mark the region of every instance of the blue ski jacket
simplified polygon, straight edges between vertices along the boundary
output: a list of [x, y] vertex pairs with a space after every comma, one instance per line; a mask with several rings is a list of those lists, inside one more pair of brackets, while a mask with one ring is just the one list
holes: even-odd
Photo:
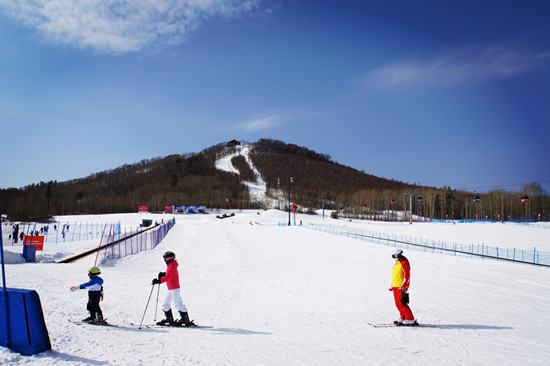
[[79, 286], [80, 289], [84, 289], [86, 288], [90, 291], [101, 291], [102, 289], [103, 282], [104, 282], [102, 278], [98, 277], [96, 277], [91, 279], [88, 282], [84, 283]]

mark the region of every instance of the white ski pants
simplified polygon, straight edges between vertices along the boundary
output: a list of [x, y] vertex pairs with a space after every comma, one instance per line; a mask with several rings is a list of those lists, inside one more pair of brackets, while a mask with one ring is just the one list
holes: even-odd
[[176, 289], [168, 290], [168, 292], [165, 298], [164, 302], [162, 306], [162, 310], [165, 312], [171, 309], [171, 302], [173, 301], [177, 310], [183, 312], [187, 312], [187, 308], [186, 307], [183, 303], [180, 293], [180, 288]]

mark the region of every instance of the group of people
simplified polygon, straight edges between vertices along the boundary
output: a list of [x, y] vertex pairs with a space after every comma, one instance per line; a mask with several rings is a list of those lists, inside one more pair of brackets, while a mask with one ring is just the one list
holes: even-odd
[[[9, 236], [10, 241], [12, 239], [14, 244], [17, 244], [19, 240], [23, 241], [26, 236], [35, 236], [48, 234], [49, 230], [49, 225], [45, 225], [40, 227], [38, 231], [33, 228], [33, 232], [28, 230], [26, 235], [22, 230], [20, 233], [20, 227], [17, 223], [12, 226], [12, 232]], [[55, 224], [54, 226], [54, 230], [58, 230]], [[66, 223], [67, 231], [69, 226]], [[65, 232], [65, 224], [64, 226], [63, 232]]]
[[[176, 259], [175, 253], [168, 251], [163, 254], [163, 258], [167, 266], [166, 272], [159, 272], [158, 276], [152, 280], [152, 286], [166, 283], [168, 291], [162, 306], [165, 318], [157, 323], [158, 325], [175, 326], [194, 326], [195, 324], [189, 318], [187, 309], [181, 298], [178, 268], [179, 265]], [[391, 287], [388, 289], [393, 292], [395, 304], [401, 317], [393, 323], [397, 325], [403, 325], [412, 326], [417, 324], [412, 312], [408, 304], [409, 302], [408, 290], [410, 285], [410, 265], [408, 260], [403, 254], [402, 249], [397, 249], [392, 253], [392, 257], [395, 261], [392, 273]], [[88, 274], [90, 279], [89, 281], [78, 286], [73, 286], [69, 289], [74, 292], [79, 289], [88, 289], [89, 298], [87, 306], [90, 316], [82, 321], [100, 324], [105, 323], [99, 303], [103, 298], [103, 280], [99, 276], [101, 272], [98, 267], [91, 267]], [[175, 320], [171, 308], [172, 301], [179, 314], [181, 319]]]
[[[158, 276], [152, 280], [152, 285], [159, 285], [163, 283], [167, 283], [168, 292], [163, 303], [162, 308], [166, 318], [157, 323], [158, 325], [177, 326], [194, 326], [193, 321], [189, 319], [188, 311], [181, 298], [180, 289], [178, 267], [179, 265], [176, 259], [175, 253], [169, 251], [163, 254], [163, 258], [167, 266], [166, 272], [159, 272]], [[99, 268], [94, 266], [88, 270], [89, 281], [77, 286], [73, 286], [69, 289], [74, 292], [80, 289], [88, 289], [88, 298], [87, 309], [90, 315], [82, 321], [97, 324], [106, 324], [99, 302], [103, 300], [103, 280], [100, 276], [101, 272]], [[171, 308], [172, 301], [180, 314], [180, 319], [175, 320]]]

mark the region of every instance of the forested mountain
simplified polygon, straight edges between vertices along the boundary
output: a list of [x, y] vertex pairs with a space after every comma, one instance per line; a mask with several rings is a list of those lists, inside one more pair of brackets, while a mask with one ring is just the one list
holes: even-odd
[[[325, 206], [356, 217], [375, 217], [375, 213], [385, 210], [392, 211], [409, 210], [409, 192], [414, 192], [413, 209], [415, 214], [433, 218], [462, 218], [499, 219], [533, 217], [539, 215], [547, 220], [550, 213], [550, 200], [537, 184], [525, 186], [521, 192], [495, 191], [485, 195], [476, 203], [472, 198], [472, 193], [443, 188], [413, 186], [402, 182], [377, 177], [334, 162], [329, 155], [321, 154], [303, 147], [269, 139], [262, 139], [254, 143], [233, 141], [221, 143], [197, 153], [190, 153], [146, 160], [65, 182], [42, 182], [17, 189], [0, 189], [0, 204], [4, 213], [14, 220], [45, 220], [54, 215], [136, 212], [138, 205], [148, 205], [150, 211], [162, 212], [165, 205], [205, 205], [210, 208], [234, 209], [245, 208], [263, 208], [263, 203], [250, 200], [246, 183], [256, 180], [255, 174], [245, 159], [237, 154], [232, 160], [232, 164], [241, 174], [233, 174], [216, 168], [216, 161], [237, 151], [240, 144], [250, 145], [250, 159], [267, 186], [267, 194], [273, 197], [287, 197], [289, 176], [293, 179], [290, 189], [292, 201], [308, 212], [321, 207], [321, 202], [325, 202]], [[531, 195], [529, 202], [521, 202], [519, 193]]]

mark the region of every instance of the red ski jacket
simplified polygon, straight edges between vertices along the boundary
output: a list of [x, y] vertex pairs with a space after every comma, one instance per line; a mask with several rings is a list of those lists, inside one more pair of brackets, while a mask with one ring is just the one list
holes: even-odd
[[161, 283], [166, 283], [167, 285], [168, 290], [171, 290], [180, 288], [179, 279], [179, 274], [177, 269], [178, 265], [177, 261], [175, 260], [167, 264], [167, 266], [166, 275], [160, 279]]

